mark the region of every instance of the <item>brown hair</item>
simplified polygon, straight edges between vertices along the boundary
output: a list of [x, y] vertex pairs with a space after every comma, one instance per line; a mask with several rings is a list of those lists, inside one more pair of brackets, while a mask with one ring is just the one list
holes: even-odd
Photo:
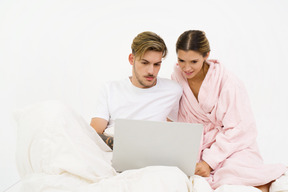
[[146, 51], [150, 50], [160, 52], [162, 52], [162, 57], [164, 58], [167, 54], [167, 49], [166, 45], [164, 41], [161, 37], [154, 33], [149, 31], [145, 31], [137, 35], [134, 39], [131, 46], [132, 52], [137, 58], [139, 56], [141, 59], [142, 57]]
[[188, 30], [181, 34], [178, 39], [176, 45], [176, 53], [179, 50], [189, 51], [190, 50], [195, 51], [199, 53], [204, 57], [210, 52], [210, 47], [208, 39], [206, 37], [205, 32], [198, 30]]

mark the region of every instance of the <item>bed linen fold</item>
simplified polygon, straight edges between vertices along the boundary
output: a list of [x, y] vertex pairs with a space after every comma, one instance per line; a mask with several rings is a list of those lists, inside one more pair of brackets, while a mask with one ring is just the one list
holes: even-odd
[[[195, 176], [188, 178], [181, 170], [176, 167], [158, 166], [152, 166], [134, 170], [128, 170], [118, 174], [111, 165], [112, 151], [102, 140], [90, 125], [79, 115], [66, 105], [58, 101], [46, 101], [28, 107], [15, 112], [15, 118], [18, 124], [18, 132], [16, 157], [18, 172], [21, 177], [21, 181], [16, 185], [20, 192], [93, 192], [97, 191], [102, 192], [157, 192], [213, 192], [213, 191], [206, 179], [199, 176]], [[249, 187], [233, 185], [228, 186], [224, 185], [214, 191], [219, 192], [234, 192], [257, 191], [255, 187]], [[287, 182], [282, 182], [288, 178], [287, 175], [284, 179], [277, 181], [272, 185], [274, 190], [281, 189], [288, 189]]]

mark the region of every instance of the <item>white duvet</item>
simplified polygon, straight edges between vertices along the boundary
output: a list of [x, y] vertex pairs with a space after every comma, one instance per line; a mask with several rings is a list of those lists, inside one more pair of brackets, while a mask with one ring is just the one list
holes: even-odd
[[[17, 166], [21, 177], [20, 188], [20, 192], [91, 192], [123, 192], [173, 192], [192, 192], [211, 192], [213, 191], [204, 178], [197, 176], [189, 178], [181, 171], [176, 167], [156, 166], [146, 167], [141, 169], [125, 171], [119, 174], [115, 171], [111, 165], [112, 152], [97, 134], [82, 117], [78, 115], [68, 107], [57, 101], [49, 101], [40, 103], [15, 112], [15, 116], [18, 124], [17, 162]], [[261, 191], [253, 187], [242, 186], [224, 185], [215, 190], [215, 192], [257, 192]], [[274, 182], [271, 187], [271, 191], [280, 192], [288, 191], [288, 172], [286, 174]]]

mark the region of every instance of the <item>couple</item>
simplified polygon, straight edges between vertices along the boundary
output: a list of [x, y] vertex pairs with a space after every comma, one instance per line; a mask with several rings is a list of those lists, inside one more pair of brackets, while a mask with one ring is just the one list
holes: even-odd
[[269, 191], [270, 183], [281, 176], [286, 170], [285, 165], [264, 165], [258, 149], [256, 141], [257, 132], [246, 91], [242, 83], [215, 60], [208, 60], [210, 49], [209, 43], [204, 32], [196, 30], [189, 30], [180, 35], [176, 44], [176, 50], [178, 58], [178, 62], [172, 75], [172, 80], [165, 79], [157, 77], [162, 61], [168, 52], [164, 40], [153, 32], [144, 32], [137, 35], [134, 39], [131, 47], [133, 52], [129, 55], [129, 61], [133, 68], [132, 76], [121, 81], [107, 83], [103, 88], [98, 100], [95, 115], [90, 124], [108, 145], [113, 148], [113, 126], [115, 118], [123, 118], [162, 121], [177, 121], [193, 123], [200, 123], [204, 125], [204, 132], [201, 147], [201, 155], [194, 174], [205, 177], [213, 189], [225, 184], [254, 186], [263, 191]]

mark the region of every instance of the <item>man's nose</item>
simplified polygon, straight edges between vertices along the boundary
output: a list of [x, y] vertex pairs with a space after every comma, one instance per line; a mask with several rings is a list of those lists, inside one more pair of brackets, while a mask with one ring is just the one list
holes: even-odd
[[148, 72], [147, 70], [148, 74], [149, 74], [153, 75], [154, 73], [154, 65], [149, 65], [148, 68]]

